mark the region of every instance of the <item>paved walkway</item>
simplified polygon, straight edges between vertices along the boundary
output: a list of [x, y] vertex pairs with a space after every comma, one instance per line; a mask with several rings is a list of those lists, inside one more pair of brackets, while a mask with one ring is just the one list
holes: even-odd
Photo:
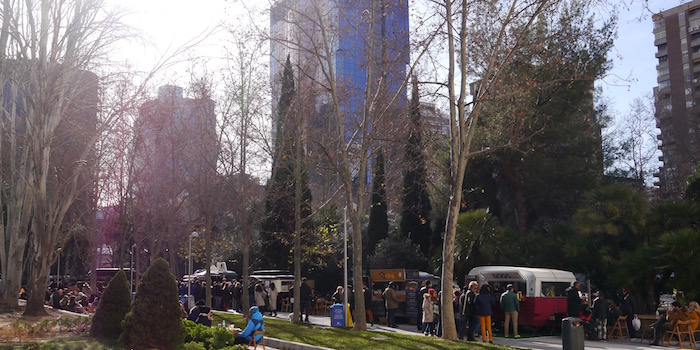
[[[562, 340], [560, 336], [539, 336], [541, 337], [521, 338], [519, 339], [498, 337], [494, 338], [494, 344], [503, 345], [524, 349], [563, 349]], [[638, 339], [631, 341], [626, 341], [612, 340], [607, 342], [589, 341], [585, 341], [585, 349], [604, 350], [602, 349], [614, 350], [649, 349], [648, 340], [642, 342]], [[328, 348], [317, 347], [308, 345], [289, 342], [268, 337], [266, 337], [266, 344], [268, 349], [313, 350], [325, 350]], [[421, 334], [417, 330], [415, 325], [400, 324], [398, 328], [391, 328], [381, 325], [376, 324], [373, 328], [368, 324], [368, 330], [409, 334]], [[310, 316], [310, 322], [315, 325], [319, 326], [330, 327], [330, 316]], [[279, 312], [276, 318], [279, 319], [289, 320], [289, 313]], [[675, 348], [673, 343], [671, 348]]]

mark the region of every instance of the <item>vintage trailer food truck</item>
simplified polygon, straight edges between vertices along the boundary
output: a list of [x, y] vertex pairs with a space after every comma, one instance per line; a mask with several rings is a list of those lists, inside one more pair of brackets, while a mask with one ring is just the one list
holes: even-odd
[[[576, 278], [572, 272], [554, 269], [544, 268], [506, 266], [482, 266], [471, 269], [467, 277], [467, 281], [476, 280], [481, 285], [487, 283], [491, 286], [497, 303], [500, 295], [505, 289], [508, 284], [513, 284], [516, 292], [520, 298], [519, 325], [539, 328], [550, 322], [558, 321], [567, 311], [566, 290]], [[498, 321], [503, 319], [503, 313], [498, 306], [493, 318]]]

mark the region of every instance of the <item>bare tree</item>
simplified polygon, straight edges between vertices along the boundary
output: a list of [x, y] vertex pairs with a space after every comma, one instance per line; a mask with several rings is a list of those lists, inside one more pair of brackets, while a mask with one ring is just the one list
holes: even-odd
[[648, 95], [644, 97], [637, 97], [630, 105], [627, 114], [613, 124], [607, 137], [613, 146], [611, 168], [606, 170], [614, 175], [627, 176], [650, 185], [653, 174], [658, 168], [659, 162], [655, 160], [659, 155], [658, 147], [659, 143], [657, 129], [655, 124], [654, 115], [653, 97]]

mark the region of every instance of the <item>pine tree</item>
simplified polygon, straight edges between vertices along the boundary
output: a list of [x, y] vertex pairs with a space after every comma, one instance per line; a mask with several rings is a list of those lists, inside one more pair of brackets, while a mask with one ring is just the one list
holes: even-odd
[[367, 229], [366, 256], [371, 256], [377, 244], [383, 239], [387, 237], [389, 229], [388, 218], [388, 208], [386, 196], [384, 160], [384, 153], [381, 148], [377, 153], [375, 160], [375, 170], [373, 179], [369, 221]]
[[417, 82], [415, 78], [413, 80], [412, 97], [410, 105], [410, 120], [408, 141], [405, 149], [404, 164], [404, 178], [403, 205], [400, 226], [400, 232], [418, 245], [425, 256], [430, 256], [432, 232], [429, 215], [432, 208], [427, 189], [427, 169], [425, 156], [422, 151], [423, 147], [421, 132], [421, 116]]
[[[273, 167], [272, 176], [267, 186], [265, 202], [266, 216], [262, 224], [262, 230], [261, 234], [265, 249], [262, 253], [269, 267], [288, 269], [292, 250], [292, 242], [294, 231], [294, 176], [296, 147], [302, 147], [296, 144], [296, 125], [292, 106], [296, 92], [292, 66], [289, 55], [284, 67], [281, 90], [281, 95], [277, 108], [277, 122], [275, 140], [275, 153], [273, 157]], [[301, 217], [305, 220], [311, 213], [311, 193], [308, 185], [309, 181], [306, 169], [302, 169], [302, 206]]]
[[163, 349], [173, 349], [184, 342], [185, 334], [185, 328], [181, 320], [181, 311], [179, 303], [177, 285], [175, 278], [170, 271], [168, 263], [163, 258], [157, 258], [146, 271], [140, 280], [132, 307], [125, 317], [123, 324], [123, 332], [120, 338], [120, 342], [125, 348], [142, 349], [154, 348]]
[[108, 338], [117, 339], [122, 331], [122, 323], [131, 305], [131, 293], [125, 274], [123, 270], [119, 270], [116, 275], [112, 278], [102, 294], [99, 304], [92, 321], [90, 332], [93, 337]]

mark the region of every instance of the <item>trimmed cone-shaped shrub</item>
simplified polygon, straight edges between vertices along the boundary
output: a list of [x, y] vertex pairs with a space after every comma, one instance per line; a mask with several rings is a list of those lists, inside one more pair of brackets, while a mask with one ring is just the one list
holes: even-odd
[[184, 343], [185, 333], [185, 328], [181, 320], [181, 312], [179, 304], [177, 285], [175, 278], [170, 271], [168, 263], [164, 259], [160, 258], [153, 262], [143, 275], [138, 285], [134, 301], [123, 322], [123, 332], [120, 338], [120, 342], [124, 347], [135, 349], [173, 349], [180, 344]]
[[120, 269], [117, 274], [112, 278], [103, 292], [91, 324], [90, 333], [94, 337], [117, 339], [122, 331], [122, 323], [131, 305], [131, 293], [125, 272]]

